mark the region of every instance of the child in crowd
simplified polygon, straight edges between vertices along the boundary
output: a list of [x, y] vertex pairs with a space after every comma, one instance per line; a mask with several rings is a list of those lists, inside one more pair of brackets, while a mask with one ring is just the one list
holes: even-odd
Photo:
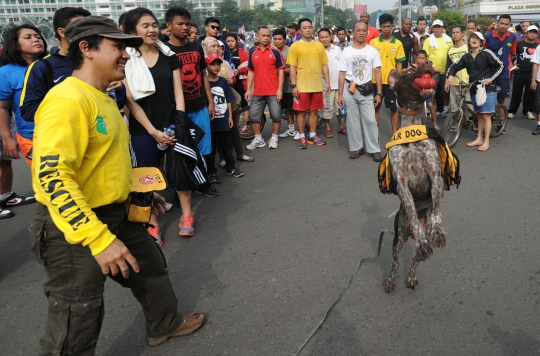
[[[425, 101], [430, 112], [430, 114], [433, 120], [433, 124], [435, 129], [440, 130], [439, 126], [437, 124], [437, 118], [433, 101], [433, 98], [430, 98]], [[417, 56], [417, 64], [418, 66], [423, 64], [428, 58], [427, 52], [423, 50], [419, 50]]]
[[217, 174], [215, 163], [216, 148], [218, 144], [222, 147], [223, 153], [225, 160], [225, 167], [227, 174], [237, 178], [241, 177], [245, 174], [233, 165], [235, 162], [233, 152], [232, 136], [230, 130], [233, 124], [232, 111], [232, 107], [231, 103], [235, 101], [235, 97], [228, 83], [223, 77], [219, 76], [222, 66], [223, 61], [218, 54], [210, 54], [206, 59], [208, 75], [216, 111], [215, 118], [211, 121], [212, 139], [212, 152], [205, 157], [207, 163], [210, 183], [220, 183]]

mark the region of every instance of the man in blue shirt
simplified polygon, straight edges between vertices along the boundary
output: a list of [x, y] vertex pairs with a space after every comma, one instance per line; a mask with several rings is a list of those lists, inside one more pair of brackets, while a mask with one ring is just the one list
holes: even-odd
[[38, 60], [30, 65], [27, 70], [20, 101], [21, 115], [24, 120], [30, 122], [34, 122], [34, 115], [43, 99], [52, 86], [59, 84], [66, 78], [71, 76], [72, 70], [66, 56], [68, 52], [69, 46], [64, 36], [64, 30], [67, 25], [73, 21], [92, 15], [89, 11], [81, 8], [65, 7], [56, 11], [53, 20], [53, 24], [56, 38], [60, 45], [59, 50], [42, 60]]
[[496, 85], [500, 87], [501, 89], [500, 93], [498, 93], [497, 98], [499, 104], [504, 104], [505, 98], [510, 97], [510, 69], [512, 65], [512, 58], [516, 53], [517, 36], [509, 31], [511, 19], [510, 15], [503, 14], [505, 15], [500, 15], [497, 24], [497, 29], [494, 30], [485, 34], [484, 48], [487, 48], [493, 52], [502, 62], [505, 68], [504, 72], [495, 80]]

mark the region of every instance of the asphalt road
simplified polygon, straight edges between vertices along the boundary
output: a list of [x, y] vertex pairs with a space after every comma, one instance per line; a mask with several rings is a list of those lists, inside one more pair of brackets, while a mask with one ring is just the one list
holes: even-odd
[[[221, 173], [220, 198], [193, 197], [196, 234], [191, 240], [176, 235], [180, 212], [177, 208], [160, 219], [165, 237], [163, 251], [167, 259], [171, 279], [178, 296], [180, 313], [205, 312], [207, 324], [194, 334], [174, 339], [156, 348], [146, 347], [144, 320], [140, 307], [129, 291], [108, 280], [105, 293], [106, 315], [97, 350], [97, 355], [293, 355], [338, 295], [361, 258], [375, 256], [379, 232], [392, 228], [392, 215], [399, 206], [398, 197], [381, 195], [376, 179], [377, 165], [367, 155], [353, 161], [348, 158], [347, 137], [336, 134], [325, 146], [299, 151], [292, 139], [281, 139], [278, 150], [260, 149], [252, 152], [256, 162], [237, 164], [246, 174], [238, 180]], [[349, 289], [301, 355], [540, 355], [540, 292], [539, 233], [540, 161], [538, 157], [539, 137], [530, 135], [535, 123], [519, 116], [508, 125], [507, 134], [492, 140], [492, 148], [483, 154], [464, 145], [475, 136], [472, 131], [465, 131], [454, 149], [461, 161], [462, 186], [445, 193], [444, 224], [448, 237], [448, 247], [436, 250], [431, 259], [419, 265], [417, 274], [420, 285], [414, 290], [406, 289], [406, 278], [413, 253], [411, 241], [403, 248], [395, 292], [386, 294], [381, 283], [391, 269], [391, 237], [385, 238], [381, 255], [376, 262], [363, 264]], [[33, 215], [34, 206], [14, 208], [17, 217], [0, 222], [0, 355], [35, 355], [44, 326], [47, 304], [41, 289], [43, 274], [41, 266], [30, 257], [28, 227]], [[14, 162], [15, 172], [14, 189], [20, 194], [31, 194], [30, 172], [24, 161]], [[387, 142], [390, 134], [389, 113], [383, 109], [381, 124], [381, 142]], [[263, 133], [269, 137], [269, 124]]]

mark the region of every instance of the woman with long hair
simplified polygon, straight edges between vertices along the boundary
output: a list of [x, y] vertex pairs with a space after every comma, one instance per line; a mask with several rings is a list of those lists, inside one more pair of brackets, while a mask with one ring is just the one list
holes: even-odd
[[[126, 66], [126, 78], [124, 82], [128, 91], [127, 105], [130, 110], [129, 125], [133, 149], [139, 166], [161, 167], [165, 150], [160, 150], [157, 145], [167, 146], [175, 143], [175, 139], [166, 135], [163, 130], [173, 124], [176, 111], [185, 111], [185, 106], [179, 68], [179, 62], [173, 52], [158, 39], [159, 31], [158, 21], [152, 11], [142, 8], [137, 8], [126, 13], [123, 24], [123, 31], [128, 34], [140, 36], [144, 39], [143, 45], [137, 48], [126, 48], [131, 57]], [[176, 186], [182, 211], [182, 215], [180, 219], [180, 236], [193, 236], [193, 214], [191, 210], [191, 190], [187, 187], [183, 188]], [[152, 216], [148, 230], [161, 248], [162, 245], [161, 232], [155, 215]]]
[[[32, 197], [21, 197], [11, 191], [12, 173], [11, 159], [20, 159], [19, 150], [30, 165], [31, 161], [32, 138], [34, 129], [34, 123], [24, 121], [20, 113], [20, 99], [27, 67], [36, 60], [47, 55], [47, 45], [39, 29], [32, 25], [24, 24], [12, 28], [6, 33], [2, 53], [0, 57], [0, 176], [0, 219], [13, 216], [12, 212], [3, 209], [10, 206], [32, 203], [36, 200]], [[12, 111], [14, 115], [14, 124], [12, 120]]]

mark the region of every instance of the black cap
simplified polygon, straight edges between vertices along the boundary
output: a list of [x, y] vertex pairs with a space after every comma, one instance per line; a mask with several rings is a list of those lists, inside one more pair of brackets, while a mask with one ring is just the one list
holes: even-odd
[[297, 24], [296, 23], [292, 23], [288, 26], [289, 30], [290, 28], [294, 28], [296, 30], [300, 29], [299, 28]]
[[142, 37], [125, 34], [119, 29], [117, 24], [110, 18], [99, 16], [89, 16], [71, 22], [66, 28], [64, 34], [69, 45], [78, 40], [84, 38], [94, 35], [98, 35], [104, 37], [114, 39], [123, 40], [128, 47], [138, 47], [142, 45], [144, 41]]

